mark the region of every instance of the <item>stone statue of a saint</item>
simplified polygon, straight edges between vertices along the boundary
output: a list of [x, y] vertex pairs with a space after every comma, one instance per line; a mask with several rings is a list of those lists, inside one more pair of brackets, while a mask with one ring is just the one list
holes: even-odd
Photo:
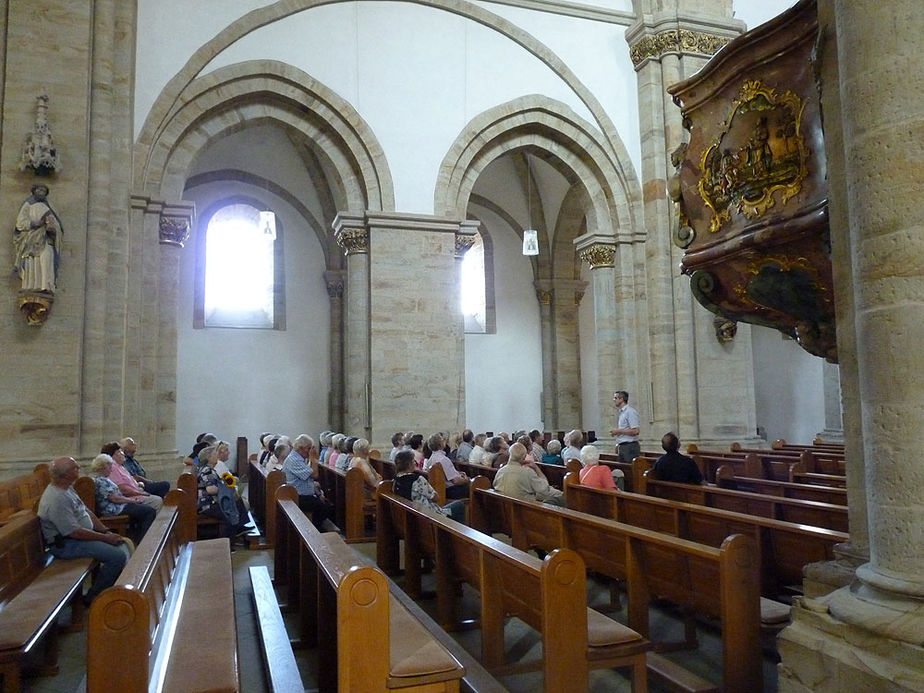
[[56, 288], [56, 278], [59, 264], [63, 238], [63, 229], [59, 218], [46, 199], [50, 189], [40, 182], [31, 187], [31, 194], [22, 204], [16, 222], [13, 238], [15, 261], [14, 269], [21, 278], [21, 290], [54, 293]]

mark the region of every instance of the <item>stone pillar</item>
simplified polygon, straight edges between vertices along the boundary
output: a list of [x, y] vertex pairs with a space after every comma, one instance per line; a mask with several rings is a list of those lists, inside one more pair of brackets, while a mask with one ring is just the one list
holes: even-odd
[[616, 290], [617, 279], [615, 266], [616, 246], [613, 238], [587, 234], [574, 240], [580, 258], [591, 267], [594, 296], [595, 336], [598, 364], [598, 381], [596, 385], [596, 394], [602, 419], [596, 426], [597, 438], [603, 445], [613, 441], [608, 432], [615, 424], [614, 416], [607, 416], [613, 413], [613, 391], [617, 389], [633, 390], [634, 386], [626, 375], [632, 368], [626, 357], [626, 353], [621, 347], [623, 341], [620, 337], [621, 326], [618, 317]]
[[824, 429], [815, 435], [826, 443], [844, 443], [844, 437], [841, 406], [840, 372], [837, 365], [825, 361], [823, 365], [823, 380], [825, 425]]
[[[920, 136], [924, 128], [924, 80], [919, 69], [924, 50], [918, 36], [922, 18], [920, 2], [901, 0], [886, 4], [859, 0], [823, 6], [822, 36], [830, 40], [836, 36], [844, 152], [846, 200], [852, 262], [856, 349], [866, 480], [870, 561], [856, 569], [857, 581], [822, 598], [796, 605], [792, 624], [780, 635], [780, 691], [924, 690], [924, 488], [924, 469], [919, 458], [924, 442], [924, 411], [920, 402], [924, 376], [919, 349], [914, 347], [924, 336], [924, 213], [919, 202]], [[838, 332], [838, 353], [845, 351]], [[832, 236], [846, 230], [832, 228]]]
[[339, 431], [343, 429], [344, 397], [344, 329], [343, 300], [346, 277], [345, 271], [325, 271], [324, 277], [330, 302], [330, 388], [328, 400], [328, 412], [329, 426], [334, 430]]
[[[680, 110], [671, 103], [665, 88], [695, 73], [712, 54], [740, 32], [744, 25], [719, 11], [710, 16], [704, 12], [703, 3], [683, 0], [668, 4], [641, 0], [635, 3], [639, 18], [627, 31], [626, 38], [637, 74], [642, 161], [641, 174], [646, 226], [647, 310], [651, 383], [651, 430], [643, 430], [642, 436], [657, 440], [665, 430], [674, 430], [687, 442], [699, 437], [697, 411], [697, 369], [693, 315], [695, 303], [686, 278], [678, 270], [682, 253], [672, 240], [677, 238], [680, 227], [677, 215], [667, 194], [668, 180], [671, 175], [670, 154], [684, 139]], [[648, 398], [647, 393], [630, 393], [634, 405]]]
[[[347, 407], [346, 432], [369, 431], [367, 437], [375, 447], [386, 448], [394, 431], [412, 429], [424, 432], [462, 430], [465, 418], [464, 345], [457, 249], [466, 244], [473, 230], [470, 223], [438, 217], [397, 213], [369, 212], [362, 218], [351, 218], [348, 237], [365, 248], [360, 254], [358, 249], [347, 257], [347, 334], [345, 374]], [[344, 229], [347, 215], [337, 215]]]
[[344, 320], [345, 343], [344, 348], [343, 380], [344, 384], [342, 432], [371, 439], [370, 406], [369, 398], [371, 357], [370, 328], [370, 282], [369, 233], [363, 216], [338, 213], [332, 224], [336, 240], [346, 255], [346, 304]]
[[554, 393], [557, 424], [548, 430], [568, 430], [572, 428], [581, 428], [582, 420], [582, 392], [580, 358], [580, 342], [578, 318], [578, 309], [588, 283], [581, 280], [571, 280], [555, 279], [552, 293], [551, 320], [554, 327], [553, 337], [554, 369]]
[[535, 280], [534, 285], [540, 309], [543, 383], [542, 390], [542, 407], [543, 425], [545, 430], [557, 430], [560, 426], [557, 403], [557, 388], [554, 365], [555, 361], [554, 342], [555, 326], [552, 316], [552, 280]]

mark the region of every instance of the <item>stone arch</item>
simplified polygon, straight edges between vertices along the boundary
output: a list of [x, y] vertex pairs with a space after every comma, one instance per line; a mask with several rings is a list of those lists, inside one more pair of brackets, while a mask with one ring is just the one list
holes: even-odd
[[[598, 140], [613, 165], [615, 176], [627, 191], [632, 191], [629, 197], [635, 201], [642, 201], [640, 184], [627, 152], [611, 120], [598, 100], [567, 65], [549, 48], [530, 34], [513, 23], [467, 0], [395, 0], [424, 6], [449, 12], [478, 23], [497, 32], [523, 48], [543, 63], [572, 90], [593, 116], [598, 130], [604, 135]], [[147, 115], [138, 144], [143, 148], [152, 146], [152, 139], [172, 117], [172, 113], [183, 106], [186, 90], [207, 66], [212, 59], [230, 45], [257, 29], [300, 12], [327, 5], [355, 1], [351, 0], [279, 0], [274, 3], [253, 10], [230, 24], [195, 52], [180, 71], [169, 81]], [[640, 212], [635, 212], [635, 225], [642, 228]]]
[[639, 215], [641, 196], [637, 187], [624, 178], [599, 132], [566, 105], [539, 95], [528, 95], [500, 105], [475, 117], [459, 135], [445, 156], [440, 168], [434, 205], [436, 214], [463, 215], [476, 180], [488, 165], [503, 154], [527, 147], [532, 154], [543, 158], [573, 184], [579, 182], [586, 191], [585, 199], [588, 227], [601, 234], [631, 236], [642, 231]]
[[[382, 149], [369, 126], [345, 100], [301, 70], [279, 62], [259, 60], [240, 63], [220, 69], [186, 84], [166, 116], [156, 124], [149, 118], [135, 144], [134, 189], [166, 199], [179, 199], [189, 167], [197, 153], [213, 141], [254, 124], [269, 121], [282, 127], [302, 140], [334, 175], [330, 185], [338, 209], [359, 213], [368, 209], [386, 211], [395, 209], [392, 178]], [[162, 94], [160, 101], [173, 99], [173, 95]]]

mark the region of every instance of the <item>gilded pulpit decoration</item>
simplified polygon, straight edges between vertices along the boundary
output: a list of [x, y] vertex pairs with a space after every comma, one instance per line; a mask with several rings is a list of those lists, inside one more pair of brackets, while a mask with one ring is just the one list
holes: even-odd
[[667, 192], [678, 208], [678, 218], [671, 232], [673, 242], [684, 250], [681, 270], [690, 277], [690, 287], [697, 301], [723, 321], [748, 323], [771, 327], [796, 340], [804, 350], [833, 362], [837, 362], [836, 325], [827, 204], [827, 174], [818, 87], [813, 79], [813, 64], [818, 33], [817, 9], [814, 0], [801, 0], [789, 10], [755, 30], [737, 37], [693, 76], [667, 89], [681, 110], [682, 124], [689, 134], [670, 156], [677, 173], [668, 181]]
[[159, 243], [162, 245], [168, 245], [183, 248], [190, 235], [190, 220], [186, 217], [182, 217], [161, 215], [159, 222]]
[[462, 259], [467, 252], [474, 246], [476, 238], [474, 234], [460, 233], [455, 233], [455, 247], [454, 254], [456, 259]]
[[711, 56], [731, 41], [729, 37], [694, 31], [687, 29], [672, 29], [644, 37], [633, 45], [630, 49], [630, 57], [635, 67], [648, 58], [658, 58], [667, 53], [695, 54], [706, 56]]
[[579, 251], [581, 259], [589, 265], [593, 270], [602, 267], [610, 267], [614, 266], [616, 248], [614, 244], [609, 244], [597, 243]]
[[47, 93], [42, 93], [37, 98], [36, 120], [31, 133], [26, 137], [19, 168], [23, 171], [31, 169], [38, 175], [48, 175], [61, 169], [56, 147], [51, 133], [47, 115], [49, 99]]
[[717, 341], [721, 344], [727, 344], [733, 340], [737, 332], [737, 323], [721, 316], [715, 316], [713, 324]]
[[732, 102], [729, 115], [721, 127], [719, 137], [703, 152], [700, 167], [702, 173], [698, 187], [702, 199], [712, 211], [710, 231], [714, 233], [729, 219], [732, 208], [750, 219], [758, 219], [778, 202], [782, 205], [799, 193], [807, 173], [808, 153], [800, 129], [804, 105], [801, 99], [790, 91], [779, 94], [759, 80], [744, 81], [737, 98]]
[[335, 237], [338, 244], [344, 251], [347, 256], [355, 254], [366, 254], [369, 250], [368, 245], [369, 237], [368, 230], [364, 228], [342, 228], [335, 233]]

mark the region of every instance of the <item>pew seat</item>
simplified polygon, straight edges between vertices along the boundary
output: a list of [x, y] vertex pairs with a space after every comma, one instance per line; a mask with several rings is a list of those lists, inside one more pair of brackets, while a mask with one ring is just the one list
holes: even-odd
[[267, 672], [267, 681], [270, 692], [287, 693], [293, 691], [304, 691], [297, 664], [267, 567], [263, 566], [250, 566], [249, 571], [263, 659]]
[[73, 604], [72, 622], [79, 625], [82, 620], [81, 586], [95, 563], [91, 558], [64, 560], [54, 559], [46, 554], [38, 516], [28, 512], [18, 514], [0, 528], [0, 672], [5, 693], [19, 691], [21, 671], [24, 664], [31, 663], [44, 645], [44, 657], [39, 672], [47, 674], [57, 674], [56, 620], [67, 604]]

